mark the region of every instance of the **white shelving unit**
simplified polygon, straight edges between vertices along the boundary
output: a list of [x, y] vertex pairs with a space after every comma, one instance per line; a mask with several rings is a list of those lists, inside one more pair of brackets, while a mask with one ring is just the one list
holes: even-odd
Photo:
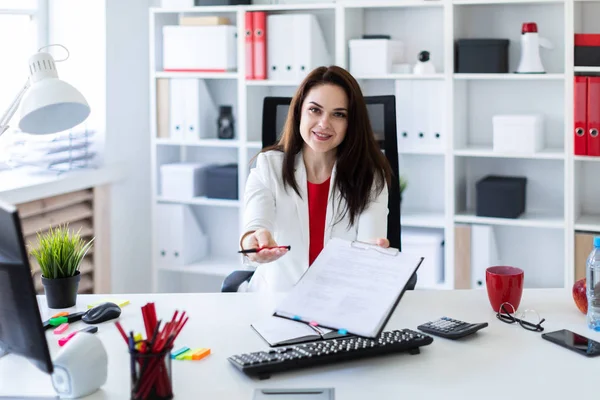
[[[175, 10], [156, 8], [150, 10], [150, 73], [153, 205], [178, 200], [162, 198], [158, 192], [158, 173], [160, 163], [191, 160], [238, 162], [239, 169], [239, 194], [241, 199], [252, 158], [261, 148], [260, 133], [263, 96], [292, 96], [299, 81], [245, 80], [244, 17], [246, 11], [266, 11], [270, 13], [315, 13], [324, 33], [326, 43], [337, 65], [348, 67], [348, 40], [364, 34], [388, 34], [404, 43], [407, 62], [413, 62], [421, 49], [430, 51], [437, 74], [422, 76], [392, 74], [381, 76], [356, 76], [366, 95], [395, 94], [395, 81], [412, 80], [438, 82], [443, 88], [445, 145], [442, 151], [406, 151], [399, 147], [400, 171], [410, 181], [402, 203], [402, 226], [440, 232], [444, 235], [444, 280], [430, 287], [434, 289], [454, 289], [455, 253], [455, 226], [465, 224], [494, 226], [499, 256], [503, 263], [524, 268], [526, 287], [570, 287], [574, 279], [574, 235], [576, 231], [600, 232], [600, 190], [596, 183], [600, 172], [600, 157], [573, 156], [573, 78], [576, 73], [600, 73], [600, 67], [574, 67], [574, 33], [594, 33], [600, 16], [600, 1], [550, 0], [418, 0], [396, 1], [341, 0], [334, 3], [205, 7]], [[214, 139], [184, 142], [156, 138], [156, 80], [160, 78], [189, 78], [204, 79], [221, 104], [233, 104], [237, 138], [230, 141]], [[238, 71], [225, 73], [181, 73], [163, 72], [161, 62], [161, 26], [177, 23], [178, 15], [202, 15], [228, 16], [238, 27]], [[154, 269], [155, 290], [207, 290], [203, 282], [213, 279], [211, 289], [240, 263], [237, 253], [242, 214], [241, 201], [198, 198], [184, 203], [191, 205], [210, 238], [211, 257], [190, 266]], [[541, 35], [553, 42], [554, 50], [540, 49], [547, 74], [463, 74], [454, 72], [454, 43], [459, 38], [509, 38], [509, 70], [514, 71], [519, 60], [521, 23], [537, 22]], [[475, 216], [475, 182], [490, 173], [527, 176], [527, 212], [518, 219], [487, 218]], [[546, 148], [534, 155], [496, 153], [492, 149], [491, 119], [494, 114], [539, 112], [544, 115]]]

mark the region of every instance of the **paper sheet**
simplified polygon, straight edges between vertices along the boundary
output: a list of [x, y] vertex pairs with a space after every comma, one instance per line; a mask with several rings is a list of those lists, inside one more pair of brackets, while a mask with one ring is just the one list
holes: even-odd
[[336, 329], [343, 329], [358, 335], [372, 337], [376, 335], [410, 278], [421, 262], [421, 257], [401, 253], [393, 249], [384, 249], [364, 244], [353, 245], [350, 241], [335, 238], [330, 240], [317, 259], [298, 283], [276, 309], [277, 314], [292, 317], [296, 317], [308, 322], [313, 321], [320, 325]]
[[270, 345], [276, 345], [287, 341], [307, 337], [312, 337], [314, 341], [320, 339], [320, 335], [307, 324], [286, 319], [274, 316], [270, 316], [251, 325]]

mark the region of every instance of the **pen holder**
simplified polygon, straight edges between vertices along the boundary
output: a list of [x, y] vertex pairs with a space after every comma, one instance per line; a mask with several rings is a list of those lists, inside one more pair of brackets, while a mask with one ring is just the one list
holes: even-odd
[[143, 352], [136, 350], [130, 351], [131, 365], [131, 400], [156, 400], [173, 399], [172, 382], [171, 353], [172, 347], [157, 353], [147, 352]]

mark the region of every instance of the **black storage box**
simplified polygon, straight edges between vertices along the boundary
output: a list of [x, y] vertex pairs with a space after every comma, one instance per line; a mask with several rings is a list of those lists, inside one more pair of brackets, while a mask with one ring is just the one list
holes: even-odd
[[456, 42], [455, 49], [455, 72], [460, 73], [509, 73], [508, 55], [509, 39], [460, 39]]
[[218, 199], [229, 199], [238, 200], [238, 164], [227, 164], [225, 165], [216, 165], [208, 167], [205, 172], [206, 192], [206, 197]]
[[574, 51], [574, 66], [600, 66], [600, 34], [575, 34]]
[[483, 178], [476, 183], [476, 215], [484, 217], [511, 218], [518, 218], [521, 214], [525, 212], [526, 200], [526, 187], [527, 179], [524, 177], [514, 177], [490, 175]]

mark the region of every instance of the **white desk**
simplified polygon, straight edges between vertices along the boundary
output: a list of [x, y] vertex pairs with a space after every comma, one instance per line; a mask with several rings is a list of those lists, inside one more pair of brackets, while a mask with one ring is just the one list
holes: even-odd
[[[465, 399], [537, 399], [541, 398], [580, 399], [591, 395], [588, 382], [596, 381], [600, 367], [600, 358], [587, 358], [543, 340], [538, 333], [527, 331], [515, 324], [510, 325], [497, 320], [484, 290], [469, 291], [412, 291], [406, 293], [386, 329], [407, 328], [415, 329], [418, 324], [444, 315], [472, 322], [487, 321], [491, 326], [464, 340], [453, 341], [437, 338], [418, 355], [401, 354], [273, 375], [271, 379], [261, 381], [248, 378], [226, 360], [229, 355], [269, 348], [248, 324], [270, 313], [279, 296], [249, 293], [231, 294], [163, 294], [114, 296], [130, 299], [132, 303], [124, 308], [120, 320], [125, 329], [142, 330], [141, 306], [150, 300], [155, 302], [158, 316], [170, 319], [174, 309], [186, 310], [190, 317], [175, 346], [210, 347], [213, 353], [201, 361], [173, 361], [173, 384], [176, 399], [252, 399], [253, 388], [272, 387], [335, 387], [336, 400], [410, 398]], [[536, 308], [545, 319], [545, 332], [565, 328], [598, 340], [600, 335], [587, 329], [584, 316], [576, 308], [568, 290], [527, 290], [523, 297], [522, 308]], [[90, 398], [96, 399], [127, 399], [130, 387], [128, 355], [125, 344], [112, 323], [99, 325], [99, 334], [109, 353], [109, 376], [106, 385]], [[0, 360], [0, 395], [13, 394], [44, 395], [53, 394], [50, 378], [36, 369], [25, 359], [11, 355]], [[108, 296], [79, 296], [78, 310], [91, 302]], [[58, 351], [57, 337], [50, 330], [47, 335], [52, 355]], [[86, 326], [81, 321], [72, 328]], [[44, 316], [53, 315], [50, 311], [44, 310]]]

